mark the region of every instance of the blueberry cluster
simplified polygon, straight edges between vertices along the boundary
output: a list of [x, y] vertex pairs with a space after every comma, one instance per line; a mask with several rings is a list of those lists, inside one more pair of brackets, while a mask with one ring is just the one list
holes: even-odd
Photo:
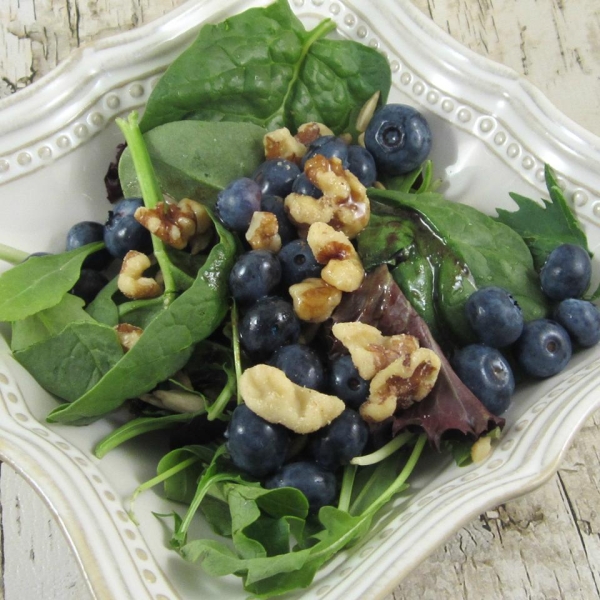
[[552, 319], [542, 318], [525, 323], [519, 306], [507, 291], [496, 287], [482, 288], [473, 293], [465, 305], [466, 316], [480, 343], [468, 345], [456, 353], [452, 363], [460, 378], [493, 414], [500, 415], [508, 408], [514, 391], [515, 381], [510, 362], [506, 357], [511, 353], [517, 366], [527, 375], [536, 378], [550, 377], [563, 370], [571, 358], [574, 347], [590, 347], [600, 342], [600, 311], [595, 305], [581, 298], [589, 286], [591, 277], [591, 263], [589, 255], [581, 246], [563, 243], [552, 251], [540, 272], [541, 290], [555, 304]]
[[133, 216], [138, 207], [143, 206], [142, 198], [125, 198], [117, 202], [109, 213], [107, 220], [104, 224], [92, 221], [84, 221], [77, 223], [70, 228], [66, 237], [66, 251], [72, 250], [94, 242], [104, 242], [105, 248], [87, 257], [84, 261], [80, 276], [71, 293], [82, 298], [87, 303], [91, 302], [102, 288], [109, 282], [103, 272], [115, 258], [122, 259], [129, 250], [135, 250], [145, 253], [149, 253], [152, 247], [150, 234]]

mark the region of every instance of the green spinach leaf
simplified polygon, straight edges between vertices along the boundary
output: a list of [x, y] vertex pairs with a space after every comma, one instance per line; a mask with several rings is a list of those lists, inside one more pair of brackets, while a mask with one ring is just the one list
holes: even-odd
[[60, 302], [64, 295], [70, 291], [79, 278], [82, 263], [87, 256], [103, 248], [104, 244], [100, 242], [83, 246], [74, 250], [55, 255], [33, 256], [0, 275], [0, 321], [14, 322], [56, 305]]
[[543, 205], [538, 203], [531, 199], [515, 193], [510, 193], [511, 198], [515, 201], [518, 207], [518, 211], [509, 211], [502, 209], [497, 209], [499, 221], [509, 226], [519, 233], [529, 247], [534, 259], [535, 267], [538, 271], [542, 268], [549, 254], [558, 246], [565, 243], [578, 245], [589, 251], [586, 236], [580, 224], [569, 206], [553, 171], [549, 165], [545, 165], [545, 180], [550, 197], [550, 201], [542, 199]]
[[124, 401], [149, 391], [185, 365], [192, 353], [195, 344], [209, 336], [220, 324], [228, 311], [227, 278], [234, 260], [236, 246], [232, 234], [215, 221], [220, 240], [212, 249], [203, 268], [198, 274], [193, 285], [164, 308], [149, 324], [138, 341], [96, 384], [70, 404], [57, 407], [48, 417], [49, 422], [79, 422], [99, 417], [119, 407]]
[[42, 342], [51, 337], [58, 334], [69, 324], [78, 321], [89, 321], [93, 320], [83, 308], [85, 302], [80, 298], [71, 294], [65, 294], [61, 301], [55, 306], [41, 311], [20, 321], [13, 323], [11, 339], [11, 348], [13, 352], [19, 351], [37, 343]]
[[15, 359], [25, 367], [42, 387], [61, 398], [71, 402], [84, 395], [98, 384], [119, 362], [124, 354], [115, 330], [111, 327], [91, 321], [84, 321], [70, 324], [58, 334], [13, 353]]
[[165, 123], [187, 119], [210, 121], [247, 121], [270, 130], [285, 126], [293, 128], [305, 122], [316, 120], [326, 123], [337, 133], [353, 130], [357, 112], [375, 92], [380, 91], [384, 103], [390, 88], [390, 70], [387, 60], [376, 50], [351, 41], [320, 40], [336, 26], [328, 19], [311, 31], [306, 31], [285, 0], [278, 0], [263, 8], [253, 8], [215, 25], [205, 25], [192, 45], [168, 68], [151, 95], [141, 126], [145, 132]]
[[[214, 205], [217, 193], [236, 178], [249, 177], [264, 159], [263, 138], [266, 132], [262, 127], [249, 123], [211, 122], [197, 121], [181, 121], [161, 125], [143, 135], [161, 189], [177, 200], [187, 197], [209, 205]], [[126, 196], [139, 196], [141, 192], [129, 149], [125, 149], [119, 163], [119, 178]]]

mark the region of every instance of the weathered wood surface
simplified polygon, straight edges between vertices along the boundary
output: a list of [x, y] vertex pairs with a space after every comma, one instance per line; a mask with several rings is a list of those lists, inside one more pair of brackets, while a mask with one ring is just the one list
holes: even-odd
[[[587, 600], [600, 598], [600, 413], [591, 417], [567, 453], [559, 473], [537, 491], [486, 512], [454, 536], [409, 576], [386, 600], [460, 600], [549, 599]], [[512, 67], [536, 85], [570, 118], [600, 136], [600, 4], [595, 0], [416, 0], [414, 4], [460, 42], [481, 54]], [[16, 92], [52, 69], [82, 43], [145, 24], [183, 2], [180, 0], [13, 0], [0, 0], [0, 97]], [[89, 598], [89, 594], [66, 544], [45, 506], [16, 474], [4, 464], [0, 480], [3, 582], [0, 595], [8, 600]]]

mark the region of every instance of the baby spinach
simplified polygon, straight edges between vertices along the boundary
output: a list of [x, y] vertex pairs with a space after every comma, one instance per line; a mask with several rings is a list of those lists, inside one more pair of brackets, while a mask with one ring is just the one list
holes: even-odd
[[[455, 336], [463, 340], [468, 327], [464, 318], [464, 304], [471, 293], [479, 287], [496, 286], [509, 290], [522, 308], [526, 321], [547, 315], [548, 304], [540, 289], [539, 278], [534, 268], [532, 256], [521, 236], [510, 227], [469, 206], [448, 201], [437, 193], [411, 194], [390, 190], [371, 189], [368, 194], [374, 201], [385, 204], [398, 214], [387, 218], [388, 234], [379, 237], [384, 240], [393, 234], [395, 221], [414, 218], [410, 213], [418, 215], [422, 224], [415, 232], [416, 256], [426, 256], [434, 271], [435, 291], [432, 300], [438, 315], [442, 315], [446, 327], [450, 328]], [[413, 269], [413, 284], [425, 293], [430, 284], [427, 278], [423, 279], [422, 285], [415, 284], [415, 277], [422, 277], [421, 269]], [[385, 255], [385, 246], [379, 241], [377, 249], [369, 249], [370, 254], [378, 253]], [[396, 275], [406, 275], [406, 268], [402, 274], [399, 270]]]
[[195, 344], [209, 336], [219, 325], [227, 313], [228, 307], [227, 277], [233, 263], [236, 246], [232, 235], [215, 220], [215, 225], [220, 241], [212, 248], [204, 266], [199, 272], [192, 286], [176, 298], [150, 322], [137, 343], [92, 387], [70, 404], [62, 405], [53, 410], [48, 417], [49, 422], [77, 422], [99, 417], [119, 407], [124, 401], [149, 391], [185, 365], [192, 353]]
[[580, 245], [589, 252], [586, 236], [580, 224], [567, 203], [565, 196], [558, 183], [554, 172], [549, 165], [545, 165], [545, 181], [551, 200], [542, 199], [543, 204], [538, 203], [531, 199], [515, 193], [510, 193], [511, 198], [517, 203], [518, 210], [513, 212], [502, 209], [497, 209], [499, 221], [511, 227], [521, 235], [530, 249], [534, 259], [535, 267], [539, 271], [554, 248], [565, 243]]
[[119, 362], [124, 355], [114, 328], [92, 321], [78, 321], [70, 324], [58, 334], [13, 353], [14, 357], [28, 370], [40, 385], [50, 392], [67, 401], [72, 402], [83, 396], [97, 385]]
[[58, 304], [66, 293], [73, 287], [79, 278], [82, 263], [86, 257], [104, 247], [102, 242], [86, 245], [74, 250], [55, 255], [33, 256], [0, 275], [0, 321], [15, 322]]
[[311, 31], [306, 31], [285, 0], [279, 0], [263, 8], [253, 8], [217, 24], [209, 24], [202, 27], [195, 42], [175, 60], [162, 77], [150, 97], [141, 125], [145, 132], [165, 123], [187, 119], [210, 121], [246, 121], [270, 130], [285, 126], [292, 129], [305, 122], [315, 120], [326, 123], [337, 133], [354, 130], [354, 124], [361, 106], [377, 91], [381, 91], [381, 101], [385, 102], [390, 86], [390, 68], [387, 60], [376, 50], [350, 40], [321, 40], [323, 36], [335, 29], [335, 24], [328, 18]]
[[[187, 197], [209, 205], [214, 204], [217, 193], [235, 179], [250, 176], [264, 159], [263, 138], [266, 132], [262, 127], [249, 123], [190, 121], [181, 121], [161, 125], [143, 135], [161, 189], [176, 199]], [[126, 148], [119, 162], [119, 177], [125, 196], [139, 196], [141, 192], [130, 151]]]

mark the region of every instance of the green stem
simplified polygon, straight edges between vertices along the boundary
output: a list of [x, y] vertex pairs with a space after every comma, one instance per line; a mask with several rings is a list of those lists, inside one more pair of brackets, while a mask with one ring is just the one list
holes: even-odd
[[0, 243], [0, 260], [7, 262], [13, 265], [19, 264], [25, 260], [29, 255], [28, 253], [9, 246], [4, 244]]
[[134, 515], [133, 506], [136, 499], [139, 494], [159, 484], [196, 463], [200, 461], [199, 457], [194, 456], [181, 462], [153, 478], [138, 486], [131, 496], [129, 509], [128, 513], [133, 522], [137, 525], [139, 525]]
[[[127, 120], [119, 118], [115, 121], [121, 130], [129, 148], [134, 165], [144, 204], [148, 208], [154, 208], [158, 203], [163, 201], [163, 195], [145, 142], [139, 126], [139, 120], [137, 111], [132, 111]], [[175, 298], [177, 291], [174, 279], [171, 270], [171, 265], [163, 242], [157, 237], [152, 234], [153, 251], [162, 272], [165, 286], [164, 301], [166, 306]]]
[[409, 432], [405, 432], [395, 437], [389, 442], [371, 454], [355, 457], [350, 461], [352, 465], [365, 466], [375, 464], [385, 459], [405, 445], [415, 436]]
[[353, 465], [347, 465], [344, 470], [338, 504], [338, 509], [348, 512], [351, 498], [354, 481], [357, 469], [357, 467]]
[[232, 337], [232, 344], [233, 350], [236, 386], [237, 405], [242, 404], [242, 400], [239, 388], [239, 383], [242, 373], [241, 353], [239, 337], [239, 322], [237, 305], [234, 301], [231, 311]]
[[207, 410], [207, 420], [212, 421], [220, 417], [227, 404], [231, 398], [234, 392], [235, 382], [235, 376], [231, 374], [229, 369], [226, 370], [227, 376], [227, 380], [223, 388], [214, 402]]

